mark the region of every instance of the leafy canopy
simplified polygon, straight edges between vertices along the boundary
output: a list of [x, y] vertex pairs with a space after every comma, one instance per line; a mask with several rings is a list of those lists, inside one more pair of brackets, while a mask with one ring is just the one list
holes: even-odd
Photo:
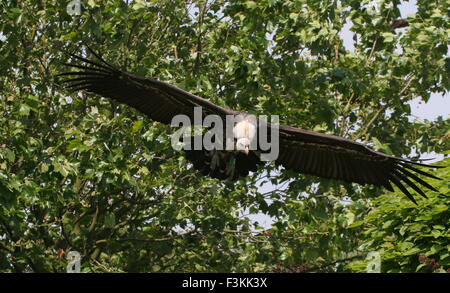
[[[448, 213], [439, 209], [447, 204], [448, 188], [433, 181], [447, 197], [430, 194], [430, 201], [422, 200], [418, 209], [408, 205], [401, 196], [389, 194], [372, 200], [384, 191], [368, 186], [360, 187], [279, 170], [270, 165], [251, 178], [230, 184], [199, 176], [178, 152], [171, 150], [169, 137], [170, 127], [155, 123], [131, 109], [93, 95], [69, 94], [58, 85], [55, 75], [68, 69], [60, 64], [68, 59], [60, 49], [83, 52], [76, 44], [82, 40], [101, 53], [105, 59], [130, 72], [167, 81], [221, 105], [263, 114], [279, 114], [282, 123], [359, 140], [389, 154], [408, 157], [414, 149], [417, 156], [430, 151], [441, 153], [449, 149], [449, 120], [411, 121], [409, 101], [418, 96], [427, 101], [432, 93], [444, 93], [449, 89], [448, 29], [446, 1], [417, 1], [418, 11], [407, 19], [409, 27], [397, 30], [391, 27], [392, 20], [399, 18], [398, 0], [368, 1], [267, 0], [255, 1], [157, 1], [84, 1], [80, 15], [67, 15], [67, 1], [12, 0], [0, 3], [0, 232], [0, 272], [64, 272], [67, 264], [65, 254], [74, 250], [81, 253], [82, 272], [247, 272], [270, 271], [348, 271], [356, 267], [345, 267], [349, 259], [363, 253], [357, 250], [364, 242], [368, 249], [383, 249], [383, 256], [389, 263], [385, 270], [413, 271], [417, 269], [417, 254], [424, 254], [448, 266], [444, 242], [448, 234]], [[350, 21], [354, 39], [354, 50], [347, 50], [340, 33]], [[269, 215], [275, 223], [268, 229], [248, 214]], [[397, 246], [385, 236], [402, 239]], [[395, 202], [401, 214], [389, 209]], [[422, 216], [417, 224], [411, 219]], [[406, 210], [409, 216], [400, 218]]]

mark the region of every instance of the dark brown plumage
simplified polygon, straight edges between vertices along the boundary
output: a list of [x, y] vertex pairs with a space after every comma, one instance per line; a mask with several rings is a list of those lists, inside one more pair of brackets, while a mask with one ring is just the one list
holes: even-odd
[[[362, 184], [371, 184], [384, 187], [393, 192], [392, 184], [396, 185], [411, 201], [416, 201], [405, 185], [410, 187], [422, 196], [427, 197], [420, 187], [438, 191], [414, 173], [420, 174], [427, 177], [439, 179], [430, 173], [417, 169], [416, 165], [428, 168], [441, 168], [437, 166], [433, 166], [387, 155], [370, 149], [364, 145], [341, 137], [302, 130], [291, 126], [279, 126], [280, 150], [279, 156], [276, 160], [276, 164], [297, 172]], [[218, 115], [224, 119], [226, 115], [242, 115], [243, 113], [235, 110], [223, 108], [183, 90], [161, 81], [137, 76], [121, 71], [117, 69], [105, 61], [93, 51], [88, 49], [100, 62], [96, 62], [71, 54], [73, 58], [85, 63], [84, 65], [74, 64], [64, 64], [80, 70], [63, 73], [59, 75], [74, 77], [63, 81], [68, 84], [67, 88], [75, 91], [82, 90], [100, 95], [130, 106], [138, 110], [152, 119], [169, 125], [173, 117], [178, 114], [184, 114], [192, 118], [194, 107], [202, 107], [204, 117], [210, 114]], [[186, 151], [186, 158], [192, 162], [194, 167], [205, 175], [220, 179], [236, 179], [257, 170], [257, 165], [264, 164], [259, 159], [256, 153], [252, 151], [247, 155], [240, 152], [219, 151], [218, 155], [219, 161], [217, 168], [211, 168], [211, 153], [204, 150]], [[236, 171], [232, 174], [227, 174], [227, 167], [231, 161]], [[274, 126], [268, 123], [268, 127]]]

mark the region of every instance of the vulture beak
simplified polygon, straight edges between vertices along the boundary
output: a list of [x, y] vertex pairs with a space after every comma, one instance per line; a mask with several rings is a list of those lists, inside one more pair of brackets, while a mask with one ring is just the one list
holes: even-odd
[[244, 152], [247, 156], [249, 153], [249, 146], [245, 146], [244, 151]]

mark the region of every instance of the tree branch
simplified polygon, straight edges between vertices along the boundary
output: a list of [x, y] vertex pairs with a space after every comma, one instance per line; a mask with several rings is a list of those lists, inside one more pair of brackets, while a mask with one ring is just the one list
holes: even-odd
[[393, 29], [397, 29], [409, 26], [409, 24], [407, 20], [405, 19], [396, 19], [398, 20], [393, 20], [390, 24], [391, 28]]
[[319, 271], [330, 266], [332, 266], [339, 263], [346, 262], [359, 258], [362, 258], [366, 256], [366, 254], [362, 254], [360, 255], [356, 255], [354, 256], [341, 259], [321, 265], [312, 267], [311, 268], [307, 268], [300, 272], [305, 273]]

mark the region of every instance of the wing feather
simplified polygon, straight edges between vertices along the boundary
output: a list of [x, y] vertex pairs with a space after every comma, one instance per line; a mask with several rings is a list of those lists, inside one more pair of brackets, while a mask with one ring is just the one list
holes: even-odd
[[88, 92], [95, 93], [114, 100], [120, 103], [126, 104], [138, 110], [152, 119], [159, 122], [169, 124], [175, 115], [183, 114], [193, 118], [194, 111], [194, 107], [202, 107], [203, 115], [215, 114], [223, 117], [228, 114], [237, 114], [239, 112], [216, 105], [209, 101], [166, 83], [153, 79], [139, 77], [117, 69], [105, 61], [96, 53], [88, 47], [88, 49], [99, 61], [94, 61], [74, 54], [68, 53], [74, 59], [82, 62], [82, 64], [68, 63], [62, 64], [79, 69], [78, 71], [71, 71], [60, 74], [59, 76], [69, 77], [61, 82], [71, 91], [78, 91], [83, 90]]
[[380, 186], [392, 191], [391, 183], [395, 185], [411, 200], [415, 202], [414, 198], [407, 188], [409, 187], [422, 196], [426, 197], [425, 193], [419, 186], [438, 191], [424, 180], [418, 177], [414, 172], [435, 179], [439, 178], [425, 171], [418, 169], [413, 166], [420, 166], [426, 168], [439, 168], [443, 166], [434, 166], [391, 156], [370, 149], [364, 145], [341, 137], [303, 130], [288, 126], [279, 126], [280, 136], [280, 146], [290, 146], [280, 148], [280, 155], [276, 163], [294, 171], [317, 176], [362, 184], [372, 184], [376, 186]]

